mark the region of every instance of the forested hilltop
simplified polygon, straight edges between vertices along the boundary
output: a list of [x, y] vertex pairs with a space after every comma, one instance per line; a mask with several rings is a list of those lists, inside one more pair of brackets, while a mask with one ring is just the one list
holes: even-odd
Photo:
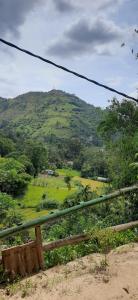
[[105, 111], [98, 107], [95, 107], [83, 101], [74, 95], [58, 90], [52, 90], [48, 92], [30, 92], [19, 96], [13, 99], [6, 99], [0, 98], [0, 128], [12, 136], [21, 136], [25, 138], [30, 138], [38, 140], [45, 143], [53, 143], [78, 137], [82, 141], [88, 144], [99, 145], [100, 141], [96, 132], [97, 127], [102, 119]]

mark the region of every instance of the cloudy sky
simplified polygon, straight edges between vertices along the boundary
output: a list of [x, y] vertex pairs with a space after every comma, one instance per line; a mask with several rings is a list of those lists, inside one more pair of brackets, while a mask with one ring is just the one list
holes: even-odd
[[[0, 37], [52, 60], [100, 82], [127, 93], [134, 96], [137, 96], [138, 78], [138, 60], [135, 59], [135, 53], [138, 52], [138, 34], [133, 30], [138, 29], [138, 0], [58, 0], [0, 0]], [[0, 97], [14, 97], [20, 94], [30, 91], [48, 91], [52, 89], [60, 89], [75, 94], [86, 101], [95, 105], [105, 107], [115, 94], [114, 94], [85, 81], [64, 72], [31, 57], [5, 46], [0, 43]], [[124, 47], [120, 47], [122, 43], [126, 43]], [[135, 52], [132, 54], [132, 48]]]

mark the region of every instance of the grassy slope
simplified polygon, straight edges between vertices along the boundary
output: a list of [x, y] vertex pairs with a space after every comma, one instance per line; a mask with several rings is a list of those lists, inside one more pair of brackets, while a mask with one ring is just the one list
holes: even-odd
[[[50, 211], [46, 210], [43, 210], [37, 213], [35, 208], [40, 202], [44, 193], [46, 194], [48, 199], [52, 200], [56, 200], [60, 202], [64, 200], [66, 196], [72, 193], [74, 193], [77, 188], [75, 183], [76, 181], [80, 181], [83, 185], [87, 185], [87, 184], [91, 186], [92, 190], [97, 190], [100, 192], [105, 185], [104, 183], [96, 182], [96, 181], [79, 177], [79, 172], [73, 170], [65, 169], [61, 169], [63, 170], [58, 170], [58, 172], [60, 176], [58, 177], [41, 177], [34, 179], [30, 185], [29, 184], [28, 189], [26, 192], [24, 196], [18, 199], [18, 203], [22, 203], [25, 207], [26, 208], [18, 208], [18, 209], [25, 219], [27, 220], [41, 216], [45, 215]], [[72, 187], [70, 191], [68, 189], [64, 181], [64, 176], [65, 176], [68, 175], [72, 176], [72, 180], [71, 183]]]

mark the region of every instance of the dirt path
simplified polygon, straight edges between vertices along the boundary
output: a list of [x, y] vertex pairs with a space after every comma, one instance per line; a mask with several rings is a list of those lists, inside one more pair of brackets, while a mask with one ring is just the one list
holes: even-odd
[[118, 248], [108, 254], [106, 260], [104, 255], [96, 254], [90, 255], [69, 263], [65, 266], [58, 266], [40, 273], [13, 285], [5, 290], [0, 289], [0, 300], [19, 300], [24, 298], [28, 300], [77, 300], [75, 299], [84, 300], [138, 300], [138, 244], [131, 245], [126, 245]]

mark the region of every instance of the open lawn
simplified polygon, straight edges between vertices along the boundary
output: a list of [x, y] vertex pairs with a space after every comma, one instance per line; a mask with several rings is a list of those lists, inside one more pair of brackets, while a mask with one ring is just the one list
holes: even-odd
[[39, 212], [37, 212], [35, 208], [22, 208], [24, 209], [19, 209], [18, 212], [23, 215], [24, 220], [28, 220], [38, 218], [42, 216], [44, 216], [48, 214], [49, 212], [49, 210], [42, 210]]
[[[42, 200], [43, 193], [44, 195], [45, 193], [47, 201], [48, 200], [55, 200], [59, 202], [63, 202], [66, 196], [75, 192], [78, 188], [78, 184], [79, 182], [84, 185], [89, 185], [93, 191], [97, 191], [98, 193], [102, 193], [102, 189], [107, 185], [103, 183], [89, 179], [81, 178], [79, 172], [74, 170], [66, 169], [61, 169], [63, 170], [58, 169], [57, 171], [59, 175], [58, 177], [48, 176], [42, 175], [37, 178], [33, 179], [31, 183], [28, 186], [28, 188], [26, 192], [22, 197], [18, 198], [17, 202], [20, 206], [19, 205], [19, 210], [25, 220], [27, 220], [43, 216], [49, 213], [49, 210], [42, 210], [38, 212], [36, 211], [36, 207], [39, 205]], [[68, 190], [66, 183], [64, 181], [64, 176], [68, 176], [67, 175], [72, 177], [71, 184], [71, 190]]]
[[76, 170], [68, 169], [57, 169], [57, 173], [62, 176], [69, 176], [73, 177], [76, 176], [80, 176], [80, 172]]
[[81, 184], [85, 186], [88, 185], [91, 187], [92, 191], [97, 191], [97, 193], [103, 192], [102, 191], [102, 190], [106, 185], [107, 187], [107, 183], [100, 182], [95, 180], [88, 179], [76, 176], [75, 178], [74, 176], [74, 180], [79, 180], [77, 181], [81, 182]]

